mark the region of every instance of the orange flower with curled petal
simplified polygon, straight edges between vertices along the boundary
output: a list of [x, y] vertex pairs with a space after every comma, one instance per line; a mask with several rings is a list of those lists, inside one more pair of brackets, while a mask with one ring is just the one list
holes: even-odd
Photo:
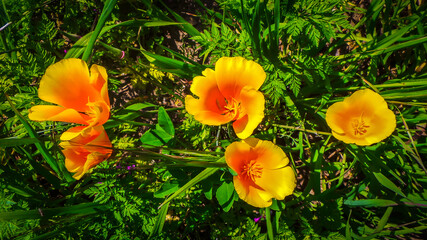
[[272, 197], [282, 201], [286, 196], [291, 195], [296, 185], [296, 178], [294, 172], [289, 165], [289, 160], [281, 148], [269, 141], [265, 141], [255, 138], [248, 138], [239, 142], [235, 142], [229, 145], [225, 152], [225, 158], [228, 166], [236, 172], [237, 176], [232, 177], [235, 189], [241, 199], [253, 206], [261, 208], [267, 207], [272, 204]]
[[110, 113], [110, 104], [108, 95], [107, 78], [107, 73], [104, 67], [96, 65], [92, 65], [90, 72], [87, 65], [82, 59], [65, 59], [48, 67], [40, 83], [38, 94], [39, 98], [45, 101], [53, 103], [58, 105], [40, 105], [32, 107], [28, 116], [31, 120], [38, 121], [59, 121], [82, 124], [89, 126], [96, 126], [104, 124], [108, 120]]
[[236, 134], [239, 138], [244, 139], [250, 136], [254, 130], [262, 120], [264, 116], [264, 110], [265, 100], [263, 94], [258, 90], [265, 81], [266, 75], [262, 67], [254, 61], [247, 60], [241, 57], [222, 57], [216, 63], [215, 70], [207, 69], [203, 72], [203, 76], [198, 76], [194, 78], [190, 89], [192, 93], [199, 97], [198, 99], [191, 96], [186, 96], [185, 101], [185, 107], [187, 111], [203, 124], [212, 125], [221, 125], [229, 122], [233, 122], [233, 127]]
[[339, 102], [335, 103], [329, 107], [326, 113], [326, 119], [327, 123], [332, 130], [332, 133], [334, 137], [346, 143], [353, 143], [357, 145], [365, 146], [380, 142], [392, 134], [396, 127], [396, 120], [395, 115], [388, 107], [386, 102], [383, 97], [369, 89], [365, 89], [354, 92], [350, 97], [345, 98], [343, 102]]
[[60, 146], [63, 148], [62, 151], [65, 157], [65, 165], [68, 171], [74, 173], [73, 177], [78, 180], [91, 168], [109, 158], [112, 153], [112, 145], [105, 130], [104, 130], [103, 126], [88, 127], [84, 126], [79, 126], [70, 129], [62, 134]]

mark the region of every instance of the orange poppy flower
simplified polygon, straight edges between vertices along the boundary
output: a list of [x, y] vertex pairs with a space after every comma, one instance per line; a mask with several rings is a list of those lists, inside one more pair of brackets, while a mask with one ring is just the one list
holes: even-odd
[[41, 80], [38, 95], [40, 99], [58, 105], [40, 105], [32, 107], [28, 116], [31, 120], [38, 121], [60, 121], [81, 124], [91, 126], [101, 125], [108, 120], [110, 112], [110, 104], [108, 95], [107, 80], [107, 73], [104, 67], [96, 65], [92, 65], [90, 72], [87, 65], [82, 59], [65, 59], [48, 67], [44, 75]]
[[190, 89], [192, 93], [199, 97], [198, 99], [188, 95], [185, 99], [185, 107], [187, 111], [203, 124], [212, 125], [221, 125], [229, 122], [233, 122], [233, 127], [236, 134], [239, 138], [244, 139], [250, 136], [254, 130], [262, 120], [264, 116], [264, 110], [265, 100], [263, 94], [258, 90], [265, 81], [266, 75], [262, 67], [254, 61], [247, 60], [241, 57], [222, 57], [216, 62], [215, 70], [207, 69], [203, 72], [203, 76], [198, 76], [194, 78]]
[[346, 143], [352, 143], [363, 146], [370, 145], [381, 141], [391, 135], [396, 127], [396, 122], [395, 115], [388, 107], [386, 102], [383, 97], [369, 89], [365, 89], [354, 92], [350, 97], [345, 98], [343, 102], [339, 102], [335, 103], [329, 107], [326, 113], [326, 119], [327, 123], [332, 130], [332, 133], [334, 137]]
[[232, 177], [235, 189], [241, 199], [253, 206], [261, 208], [267, 207], [272, 204], [272, 197], [282, 201], [286, 196], [291, 195], [296, 185], [296, 178], [294, 173], [290, 166], [288, 166], [289, 160], [281, 148], [269, 141], [265, 141], [255, 138], [248, 138], [239, 142], [235, 142], [229, 145], [225, 152], [225, 158], [228, 166], [236, 172], [237, 176]]
[[109, 158], [112, 153], [112, 145], [105, 130], [104, 130], [103, 126], [88, 127], [84, 126], [79, 126], [70, 129], [62, 134], [60, 146], [63, 148], [62, 151], [65, 157], [65, 165], [68, 171], [74, 173], [73, 177], [78, 180], [91, 168]]

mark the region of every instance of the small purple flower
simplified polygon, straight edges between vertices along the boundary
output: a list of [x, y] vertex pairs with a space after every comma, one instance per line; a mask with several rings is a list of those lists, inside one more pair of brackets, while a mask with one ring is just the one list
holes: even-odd
[[257, 223], [262, 219], [266, 217], [263, 215], [260, 216], [255, 218], [254, 217], [254, 222]]
[[132, 166], [127, 166], [127, 170], [131, 171], [129, 170], [133, 170], [137, 167], [134, 165], [130, 165]]

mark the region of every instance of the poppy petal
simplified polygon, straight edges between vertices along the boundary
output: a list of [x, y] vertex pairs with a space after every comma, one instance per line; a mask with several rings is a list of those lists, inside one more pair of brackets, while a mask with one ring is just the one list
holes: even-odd
[[281, 148], [269, 141], [262, 141], [258, 139], [254, 138], [248, 138], [243, 141], [256, 148], [254, 150], [257, 157], [257, 162], [261, 163], [264, 169], [268, 169], [272, 170], [277, 169], [281, 169], [289, 164], [289, 160], [288, 158]]
[[89, 119], [87, 115], [82, 114], [73, 109], [65, 108], [59, 106], [51, 105], [38, 105], [32, 107], [29, 111], [28, 118], [34, 121], [59, 121], [73, 123], [82, 124], [86, 124]]
[[242, 200], [255, 207], [262, 208], [269, 207], [272, 203], [272, 199], [273, 195], [253, 185], [249, 185], [244, 181], [241, 180], [238, 176], [234, 176], [233, 179], [233, 183], [236, 191], [238, 195]]
[[258, 90], [264, 82], [266, 77], [265, 71], [263, 69], [259, 64], [253, 61], [244, 59], [243, 57], [222, 57], [216, 62], [215, 69], [215, 74], [219, 89], [224, 96], [228, 99], [237, 96], [240, 92], [242, 88], [246, 86], [253, 89]]
[[220, 92], [218, 88], [213, 70], [207, 68], [203, 73], [204, 76], [198, 76], [194, 78], [190, 91], [200, 98], [197, 99], [189, 95], [185, 97], [185, 107], [187, 111], [192, 115], [194, 115], [195, 119], [204, 124], [211, 125], [220, 125], [228, 122], [232, 120], [232, 117], [224, 113], [224, 107], [226, 104], [224, 96]]
[[256, 90], [248, 88], [249, 87], [245, 87], [241, 90], [240, 97], [241, 107], [246, 115], [238, 119], [233, 123], [233, 127], [236, 134], [239, 138], [244, 139], [250, 136], [262, 120], [264, 118], [264, 114], [265, 102], [264, 95], [260, 92]]
[[[108, 86], [107, 81], [108, 77], [106, 69], [103, 67], [95, 64], [91, 66], [90, 73], [90, 83], [97, 92], [100, 92], [101, 97], [104, 102], [110, 107], [110, 102], [108, 94]], [[94, 101], [98, 99], [90, 99]]]
[[[294, 173], [291, 167], [287, 166], [279, 169], [270, 169], [264, 168], [263, 171], [262, 176], [256, 180], [256, 184], [258, 185], [266, 191], [272, 194], [275, 199], [282, 200], [287, 196], [292, 195], [293, 191], [296, 186], [296, 178]], [[279, 182], [281, 184], [275, 184]]]
[[48, 102], [54, 103], [67, 108], [71, 108], [84, 113], [87, 109], [86, 105], [89, 99], [93, 100], [97, 99], [96, 95], [99, 95], [89, 83], [89, 71], [85, 61], [79, 59], [75, 59], [71, 58], [62, 60], [48, 67], [45, 74], [42, 78], [38, 92], [39, 98]]
[[250, 145], [245, 142], [232, 142], [227, 148], [225, 152], [225, 157], [227, 165], [237, 173], [240, 174], [243, 170], [243, 168], [247, 159], [249, 159], [253, 157], [253, 153], [251, 149], [251, 145]]
[[93, 138], [91, 139], [86, 138], [85, 140], [81, 139], [83, 137], [77, 138], [82, 135], [88, 135], [84, 133], [89, 131], [87, 126], [78, 126], [69, 129], [61, 134], [60, 140], [63, 141], [72, 141], [79, 142], [80, 145], [83, 145], [92, 140], [96, 137], [97, 134], [95, 133], [92, 134]]
[[330, 106], [327, 110], [325, 118], [330, 128], [335, 132], [339, 134], [343, 134], [345, 131], [345, 126], [344, 126], [346, 122], [348, 109], [347, 105], [343, 102], [337, 102]]
[[395, 115], [390, 109], [386, 108], [379, 110], [375, 113], [375, 118], [371, 119], [370, 124], [372, 125], [371, 126], [367, 135], [366, 136], [366, 141], [370, 143], [368, 144], [370, 145], [374, 143], [382, 141], [393, 133], [396, 127], [396, 120]]
[[70, 129], [65, 133], [69, 135], [75, 135], [75, 137], [67, 141], [60, 142], [60, 146], [64, 148], [62, 151], [65, 157], [65, 165], [68, 171], [76, 173], [72, 176], [76, 179], [80, 179], [89, 169], [110, 157], [112, 150], [112, 146], [107, 134], [102, 126], [94, 127], [95, 128], [80, 126]]
[[233, 118], [226, 114], [222, 114], [217, 111], [213, 105], [215, 103], [215, 99], [208, 98], [204, 98], [196, 99], [188, 94], [185, 99], [185, 108], [187, 112], [194, 116], [196, 120], [204, 124], [216, 126], [224, 124], [231, 121]]

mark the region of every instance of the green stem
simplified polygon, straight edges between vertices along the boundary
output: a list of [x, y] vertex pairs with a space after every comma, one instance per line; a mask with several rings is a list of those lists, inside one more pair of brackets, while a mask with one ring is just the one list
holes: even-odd
[[317, 131], [313, 130], [309, 130], [296, 127], [292, 126], [289, 126], [277, 124], [273, 124], [273, 126], [281, 127], [282, 128], [291, 129], [299, 131], [303, 131], [304, 132], [317, 134], [322, 135], [328, 135], [328, 136], [332, 135], [331, 133], [327, 132]]
[[274, 238], [272, 226], [271, 221], [270, 208], [268, 207], [266, 208], [265, 209], [266, 220], [267, 226], [267, 231], [268, 237], [270, 240], [274, 240]]

